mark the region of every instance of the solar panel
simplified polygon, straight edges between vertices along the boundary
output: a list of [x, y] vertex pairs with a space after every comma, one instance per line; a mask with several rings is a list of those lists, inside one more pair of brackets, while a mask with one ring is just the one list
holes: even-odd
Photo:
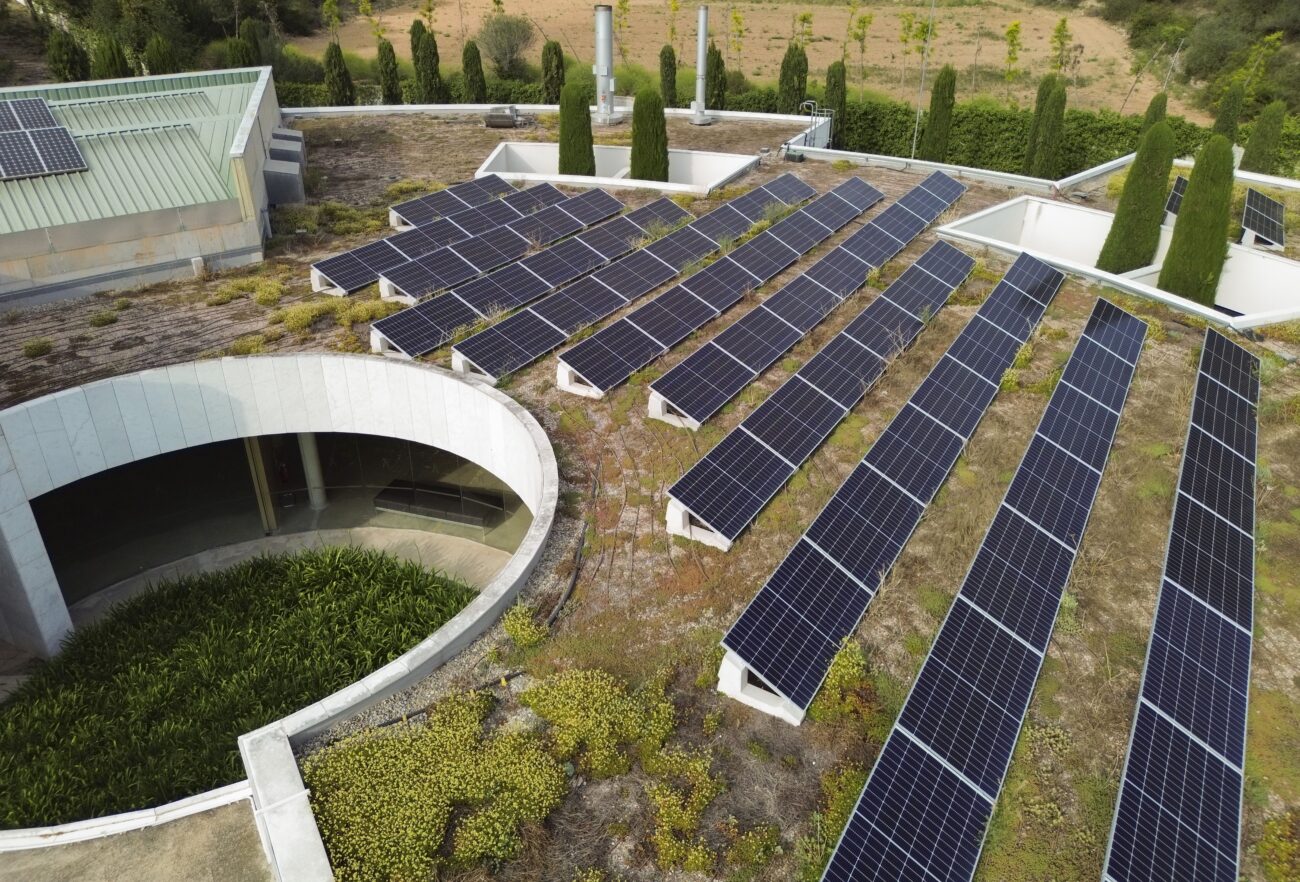
[[48, 173], [62, 173], [87, 170], [88, 166], [84, 157], [67, 129], [63, 128], [32, 129], [28, 133]]
[[654, 339], [666, 349], [672, 347], [691, 334], [695, 328], [716, 316], [717, 312], [710, 306], [682, 287], [677, 286], [638, 308], [627, 316], [626, 320]]
[[[782, 243], [776, 236], [774, 228], [760, 234], [731, 252], [730, 259], [757, 278], [764, 281], [773, 277], [786, 267], [797, 261], [801, 253]], [[823, 229], [820, 234], [810, 235], [804, 246], [808, 250], [830, 233]], [[794, 220], [793, 216], [786, 220]]]
[[29, 130], [51, 128], [55, 128], [60, 125], [51, 112], [44, 98], [15, 99], [8, 103], [19, 124], [24, 128]]
[[0, 179], [10, 179], [28, 177], [44, 174], [45, 170], [27, 131], [0, 132]]
[[1172, 214], [1177, 215], [1181, 207], [1181, 203], [1186, 191], [1188, 180], [1185, 176], [1180, 175], [1176, 177], [1166, 202], [1165, 211]]
[[[892, 816], [908, 818], [913, 829], [941, 831], [950, 822], [954, 805], [977, 805], [975, 815], [987, 821], [1002, 786], [1041, 666], [1051, 629], [1075, 556], [1072, 548], [1050, 537], [1067, 535], [1076, 543], [1096, 498], [1102, 471], [1077, 462], [1064, 473], [1059, 448], [1036, 432], [989, 531], [911, 689], [881, 757], [866, 784], [823, 879], [911, 878], [895, 869], [906, 865], [928, 867], [933, 877], [956, 882], [973, 878], [986, 824], [965, 827], [962, 837], [915, 837], [902, 843], [863, 835], [886, 799]], [[901, 789], [887, 755], [895, 744], [918, 749], [950, 776], [951, 791], [940, 798], [926, 788]], [[1136, 366], [1112, 354], [1108, 368], [1118, 384], [1130, 386]], [[1104, 314], [1112, 325], [1122, 321], [1103, 300], [1092, 315]], [[1139, 336], [1144, 323], [1129, 315], [1126, 336]], [[1116, 422], [1108, 426], [1106, 446], [1113, 444]], [[906, 475], [913, 463], [904, 459], [896, 476]], [[1015, 529], [1020, 541], [1006, 541]], [[897, 418], [885, 432], [893, 433]], [[1167, 878], [1195, 878], [1176, 874]]]
[[1286, 208], [1283, 203], [1267, 196], [1250, 187], [1247, 191], [1242, 223], [1243, 229], [1253, 232], [1269, 244], [1280, 246], [1284, 245], [1285, 231], [1284, 213]]
[[816, 196], [816, 190], [791, 173], [785, 173], [763, 185], [762, 189], [788, 205], [794, 205]]
[[443, 190], [393, 205], [390, 209], [409, 224], [417, 226], [431, 222], [439, 217], [487, 202], [492, 198], [476, 181], [471, 180], [452, 185]]
[[735, 239], [749, 229], [751, 222], [737, 210], [726, 204], [710, 212], [691, 224], [691, 228], [709, 237], [717, 243]]
[[617, 381], [633, 373], [638, 367], [664, 351], [662, 345], [629, 322], [620, 321], [609, 326], [606, 333], [588, 338], [566, 352], [565, 362], [591, 385], [598, 389], [611, 387]]
[[717, 335], [712, 342], [736, 360], [749, 367], [754, 374], [761, 372], [771, 365], [802, 336], [801, 332], [767, 309], [765, 304], [760, 306]]
[[0, 132], [18, 130], [22, 127], [8, 101], [0, 101]]
[[441, 220], [453, 223], [464, 232], [463, 238], [482, 234], [518, 219], [524, 215], [504, 199], [496, 199], [483, 205], [450, 214]]
[[679, 271], [716, 249], [717, 245], [710, 239], [688, 226], [675, 231], [647, 246], [644, 250], [663, 261]]
[[729, 255], [714, 262], [702, 270], [686, 278], [681, 284], [718, 310], [721, 311], [735, 304], [761, 284], [753, 274], [745, 269]]
[[658, 227], [674, 227], [687, 220], [692, 218], [691, 214], [668, 198], [661, 198], [631, 211], [625, 217], [646, 231]]

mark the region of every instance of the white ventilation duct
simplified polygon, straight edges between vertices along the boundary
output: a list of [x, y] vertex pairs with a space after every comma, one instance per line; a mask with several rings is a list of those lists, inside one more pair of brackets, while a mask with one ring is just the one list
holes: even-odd
[[701, 5], [698, 10], [697, 37], [697, 59], [696, 68], [695, 99], [692, 104], [693, 114], [690, 122], [694, 125], [709, 125], [714, 120], [706, 114], [706, 91], [708, 44], [708, 5]]

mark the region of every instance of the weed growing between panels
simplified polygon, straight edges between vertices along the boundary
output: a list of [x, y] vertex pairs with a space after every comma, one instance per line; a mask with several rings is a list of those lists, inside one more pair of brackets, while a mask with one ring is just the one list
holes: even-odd
[[461, 583], [378, 552], [354, 548], [331, 548], [255, 559], [223, 571], [163, 583], [115, 608], [103, 621], [75, 632], [57, 658], [45, 665], [0, 708], [0, 824], [5, 827], [47, 825], [156, 805], [241, 779], [236, 737], [319, 699], [375, 670], [410, 648], [463, 608], [476, 593]]

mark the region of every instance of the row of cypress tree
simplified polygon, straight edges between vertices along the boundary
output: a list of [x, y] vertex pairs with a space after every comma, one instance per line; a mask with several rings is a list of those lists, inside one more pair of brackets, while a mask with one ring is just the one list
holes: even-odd
[[[668, 143], [663, 99], [654, 89], [644, 89], [636, 95], [633, 110], [630, 178], [640, 180], [667, 181], [669, 168]], [[558, 169], [560, 174], [592, 176], [596, 173], [590, 112], [586, 93], [579, 85], [573, 84], [562, 88], [560, 100], [559, 162]]]

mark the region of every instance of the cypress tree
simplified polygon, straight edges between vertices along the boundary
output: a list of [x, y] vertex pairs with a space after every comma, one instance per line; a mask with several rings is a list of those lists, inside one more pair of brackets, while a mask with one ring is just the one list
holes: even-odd
[[416, 102], [428, 104], [437, 103], [445, 103], [449, 97], [447, 88], [440, 75], [440, 60], [436, 39], [433, 34], [426, 32], [418, 38], [417, 54], [414, 60], [416, 76], [415, 88]]
[[550, 104], [558, 104], [561, 92], [565, 83], [565, 69], [562, 49], [559, 43], [555, 41], [548, 41], [543, 45], [542, 56], [542, 81], [543, 103]]
[[410, 50], [413, 63], [418, 65], [419, 47], [420, 41], [429, 34], [423, 20], [417, 17], [412, 23], [409, 29], [410, 41]]
[[238, 32], [238, 36], [249, 44], [254, 61], [254, 65], [261, 64], [264, 57], [262, 38], [261, 22], [255, 19], [246, 17], [240, 25]]
[[481, 61], [481, 54], [475, 42], [471, 40], [466, 42], [462, 55], [463, 101], [467, 103], [487, 103], [487, 89]]
[[96, 47], [91, 59], [90, 74], [93, 79], [108, 79], [123, 78], [132, 76], [133, 72], [126, 58], [121, 45], [116, 39], [109, 37], [100, 41]]
[[828, 68], [826, 78], [826, 106], [833, 111], [831, 146], [834, 149], [844, 149], [844, 131], [847, 124], [847, 100], [846, 69], [843, 61], [835, 61]]
[[1165, 119], [1167, 112], [1167, 94], [1163, 91], [1156, 94], [1147, 107], [1139, 135], [1142, 135], [1156, 123]]
[[386, 105], [397, 105], [403, 103], [402, 91], [399, 71], [394, 49], [390, 41], [381, 37], [378, 42], [378, 69], [381, 92], [381, 102]]
[[56, 80], [62, 82], [82, 81], [88, 79], [90, 74], [90, 61], [86, 52], [67, 31], [56, 28], [50, 32], [47, 45], [47, 58], [50, 70]]
[[1039, 132], [1036, 154], [1031, 174], [1036, 177], [1055, 180], [1061, 172], [1061, 156], [1063, 143], [1064, 114], [1067, 98], [1067, 93], [1063, 81], [1057, 81], [1044, 107]]
[[1031, 175], [1037, 154], [1043, 115], [1047, 103], [1056, 84], [1057, 78], [1055, 74], [1048, 74], [1041, 79], [1039, 84], [1035, 103], [1035, 107], [1029, 131], [1022, 171], [1026, 175]]
[[802, 47], [792, 42], [788, 46], [781, 63], [778, 86], [777, 111], [784, 114], [797, 113], [806, 93], [806, 83], [808, 66], [806, 53]]
[[675, 52], [671, 45], [665, 44], [661, 49], [659, 55], [659, 70], [661, 99], [666, 107], [677, 107], [677, 87], [676, 82], [677, 66]]
[[918, 158], [938, 162], [946, 161], [953, 109], [955, 99], [956, 73], [952, 65], [945, 65], [940, 72], [933, 86], [931, 103], [925, 127], [918, 149]]
[[1167, 122], [1159, 120], [1142, 136], [1136, 156], [1125, 183], [1110, 230], [1097, 262], [1097, 268], [1113, 273], [1123, 273], [1151, 264], [1157, 251], [1167, 195], [1168, 180], [1175, 153], [1175, 142], [1172, 129]]
[[706, 104], [708, 108], [721, 110], [726, 108], [726, 90], [727, 75], [723, 56], [711, 40], [707, 51], [706, 92]]
[[1279, 100], [1271, 103], [1264, 108], [1255, 121], [1240, 164], [1240, 169], [1265, 174], [1274, 174], [1277, 169], [1281, 139], [1286, 117], [1286, 104]]
[[160, 34], [153, 34], [146, 44], [143, 55], [144, 66], [148, 74], [153, 75], [170, 74], [180, 72], [180, 65], [170, 43]]
[[595, 166], [590, 111], [586, 92], [580, 84], [574, 83], [562, 87], [560, 99], [559, 163], [558, 169], [560, 174], [595, 176]]
[[227, 41], [228, 63], [233, 68], [243, 68], [256, 66], [257, 62], [253, 47], [243, 38], [237, 37]]
[[1196, 159], [1174, 228], [1171, 243], [1163, 263], [1158, 283], [1161, 289], [1193, 300], [1207, 306], [1213, 306], [1218, 283], [1227, 252], [1227, 236], [1234, 178], [1232, 143], [1223, 135], [1213, 135], [1202, 148]]
[[345, 63], [341, 48], [337, 41], [332, 41], [327, 47], [324, 58], [325, 84], [331, 106], [350, 106], [356, 104], [356, 89]]
[[1245, 87], [1243, 81], [1237, 80], [1229, 86], [1220, 100], [1213, 131], [1227, 138], [1231, 144], [1235, 144], [1238, 132], [1238, 124], [1245, 105]]
[[663, 102], [657, 91], [646, 87], [637, 94], [633, 110], [630, 178], [638, 180], [667, 181], [669, 170], [668, 144]]

